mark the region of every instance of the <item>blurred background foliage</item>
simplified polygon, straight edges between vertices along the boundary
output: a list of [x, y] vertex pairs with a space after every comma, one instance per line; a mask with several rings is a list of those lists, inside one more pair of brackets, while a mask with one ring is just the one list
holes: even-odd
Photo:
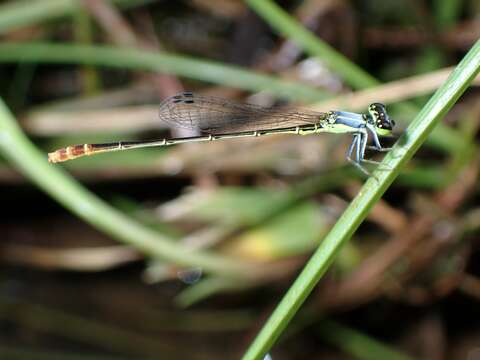
[[[397, 122], [397, 137], [480, 35], [480, 4], [477, 0], [387, 1], [306, 0], [277, 2], [280, 7], [312, 33], [291, 26], [267, 1], [207, 0], [168, 1], [164, 0], [18, 0], [0, 2], [0, 96], [5, 104], [1, 121], [15, 136], [11, 138], [1, 131], [0, 191], [3, 207], [0, 225], [2, 270], [0, 300], [0, 354], [6, 358], [47, 359], [100, 359], [151, 358], [192, 359], [239, 358], [313, 251], [360, 188], [365, 177], [347, 165], [344, 156], [349, 136], [279, 136], [103, 154], [58, 165], [46, 164], [46, 152], [71, 144], [191, 135], [168, 127], [157, 116], [159, 101], [184, 90], [265, 105], [286, 102], [321, 111], [336, 109], [362, 111], [373, 101], [384, 102]], [[475, 81], [382, 199], [342, 251], [297, 318], [271, 354], [274, 359], [341, 358], [460, 359], [480, 357], [480, 300], [478, 173], [479, 80]], [[18, 124], [36, 147], [23, 137]]]

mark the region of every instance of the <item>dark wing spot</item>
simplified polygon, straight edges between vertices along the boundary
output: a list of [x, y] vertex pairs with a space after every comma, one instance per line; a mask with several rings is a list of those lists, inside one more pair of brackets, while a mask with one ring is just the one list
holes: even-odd
[[171, 97], [173, 103], [179, 103], [190, 104], [194, 103], [193, 97], [194, 99], [194, 94], [191, 92], [185, 92]]

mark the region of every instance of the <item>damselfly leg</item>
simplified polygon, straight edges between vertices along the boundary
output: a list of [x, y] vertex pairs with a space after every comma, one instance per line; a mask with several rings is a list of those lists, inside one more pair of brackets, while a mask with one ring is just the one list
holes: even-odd
[[[368, 133], [366, 129], [362, 129], [364, 130], [354, 133], [351, 144], [349, 146], [347, 153], [346, 159], [366, 175], [371, 176], [370, 171], [363, 166], [362, 167], [362, 163], [367, 163], [379, 166], [380, 162], [374, 160], [366, 159], [365, 156], [366, 149], [370, 149], [378, 151], [383, 152], [390, 150], [392, 148], [385, 148], [381, 147], [380, 143], [376, 144], [373, 146], [367, 146], [368, 138]], [[352, 157], [353, 153], [356, 156]]]
[[[367, 137], [366, 132], [358, 132], [353, 135], [352, 141], [348, 149], [346, 158], [350, 163], [356, 167], [366, 175], [369, 176], [371, 175], [369, 171], [364, 167], [360, 163], [364, 161], [364, 151], [365, 151], [364, 147], [367, 141], [362, 138]], [[354, 149], [355, 151], [355, 156], [353, 159], [352, 156]]]

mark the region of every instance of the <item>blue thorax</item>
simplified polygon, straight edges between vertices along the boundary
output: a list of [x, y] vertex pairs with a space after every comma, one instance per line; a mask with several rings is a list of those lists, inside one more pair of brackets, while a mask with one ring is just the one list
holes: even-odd
[[337, 124], [341, 124], [354, 128], [361, 128], [366, 126], [366, 118], [362, 115], [357, 113], [341, 111], [336, 111], [336, 119], [335, 123]]

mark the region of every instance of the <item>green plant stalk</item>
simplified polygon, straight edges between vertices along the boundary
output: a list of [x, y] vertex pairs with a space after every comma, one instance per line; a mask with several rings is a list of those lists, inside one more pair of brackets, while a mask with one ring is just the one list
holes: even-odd
[[91, 65], [101, 65], [124, 69], [145, 70], [157, 72], [170, 73], [200, 80], [236, 87], [253, 91], [265, 91], [283, 98], [293, 100], [316, 101], [324, 99], [329, 96], [326, 92], [304, 85], [270, 76], [245, 70], [236, 66], [227, 66], [217, 62], [198, 59], [191, 57], [135, 49], [119, 48], [107, 46], [73, 45], [67, 44], [36, 43], [2, 43], [0, 47], [0, 62], [26, 62], [65, 63]]
[[85, 221], [116, 239], [134, 247], [148, 256], [190, 267], [201, 267], [204, 271], [217, 273], [221, 275], [242, 276], [248, 273], [246, 265], [230, 258], [226, 258], [205, 252], [193, 252], [189, 249], [174, 242], [162, 235], [135, 221], [113, 208], [84, 188], [58, 165], [48, 164], [46, 154], [40, 152], [27, 138], [17, 124], [14, 118], [0, 98], [0, 153], [34, 183], [69, 210]]
[[[73, 17], [74, 36], [76, 43], [91, 44], [93, 40], [93, 24], [89, 13], [85, 8], [80, 8]], [[86, 96], [92, 95], [100, 89], [101, 82], [96, 68], [92, 66], [86, 66], [78, 70], [83, 89], [83, 95]]]
[[333, 227], [306, 265], [304, 269], [290, 288], [244, 355], [243, 360], [261, 359], [266, 354], [331, 264], [343, 244], [350, 239], [355, 231], [366, 217], [369, 211], [381, 197], [400, 172], [402, 168], [422, 144], [433, 129], [461, 95], [480, 70], [480, 41], [477, 42], [455, 69], [446, 81], [436, 92], [415, 118], [393, 148], [385, 157], [383, 161]]
[[[31, 26], [42, 22], [74, 14], [81, 5], [79, 0], [19, 0], [6, 2], [0, 6], [0, 34], [26, 26]], [[112, 0], [113, 4], [123, 8], [142, 5], [155, 0]]]
[[434, 0], [433, 4], [437, 28], [440, 30], [445, 30], [452, 27], [455, 24], [459, 17], [464, 4], [464, 0]]
[[0, 352], [4, 359], [18, 359], [41, 360], [126, 360], [126, 357], [111, 356], [109, 355], [89, 353], [82, 351], [80, 355], [78, 351], [69, 352], [58, 350], [41, 350], [35, 347], [30, 347], [23, 345], [16, 346], [12, 345], [2, 345], [0, 347]]
[[318, 327], [318, 331], [324, 340], [342, 349], [347, 353], [358, 359], [373, 360], [382, 360], [386, 359], [393, 360], [409, 360], [413, 358], [394, 350], [382, 343], [360, 332], [342, 325], [336, 322], [326, 319], [322, 319]]
[[174, 301], [177, 306], [181, 308], [187, 308], [217, 293], [234, 292], [239, 292], [253, 285], [250, 283], [238, 281], [232, 282], [231, 279], [227, 279], [224, 277], [219, 278], [213, 276], [209, 278], [203, 279], [196, 283], [189, 286], [182, 291], [175, 297]]
[[314, 34], [293, 18], [279, 6], [271, 0], [244, 0], [248, 5], [273, 28], [286, 37], [290, 39], [312, 56], [318, 57], [327, 64], [329, 68], [344, 78], [348, 84], [357, 89], [376, 86], [380, 83], [377, 80], [346, 57], [338, 52], [329, 45], [318, 38]]
[[141, 354], [149, 357], [155, 354], [164, 354], [166, 358], [175, 358], [181, 354], [186, 356], [188, 352], [184, 349], [179, 349], [170, 343], [157, 337], [151, 337], [100, 322], [45, 306], [20, 300], [12, 301], [12, 299], [0, 296], [0, 319], [21, 327], [32, 329], [37, 332], [48, 333], [64, 338], [114, 351], [135, 355]]

